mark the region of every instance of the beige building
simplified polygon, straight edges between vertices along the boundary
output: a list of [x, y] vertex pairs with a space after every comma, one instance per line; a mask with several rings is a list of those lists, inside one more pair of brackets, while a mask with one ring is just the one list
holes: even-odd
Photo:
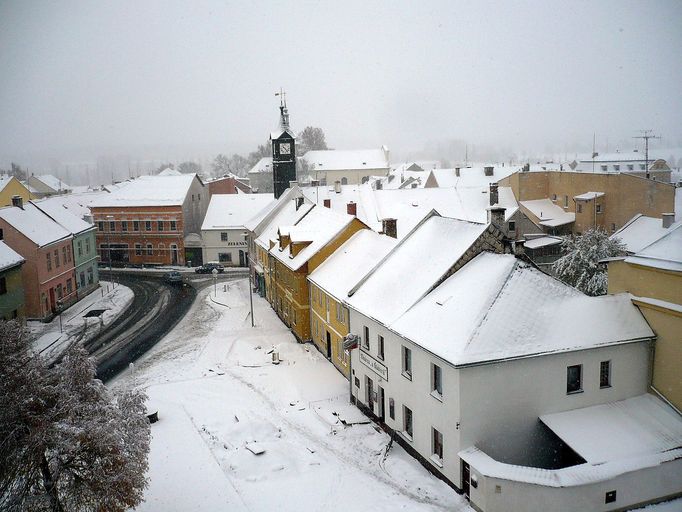
[[633, 303], [637, 305], [657, 336], [653, 361], [652, 388], [678, 410], [682, 412], [682, 330], [682, 221], [671, 226], [665, 235], [632, 256], [608, 262], [608, 294], [628, 292], [633, 295]]
[[308, 167], [308, 171], [312, 179], [324, 184], [331, 186], [338, 181], [341, 185], [351, 184], [360, 184], [368, 182], [371, 176], [387, 176], [390, 170], [389, 159], [389, 150], [385, 145], [378, 149], [362, 150], [318, 150], [308, 151], [302, 158]]
[[637, 214], [660, 218], [662, 214], [674, 211], [675, 187], [671, 184], [621, 173], [591, 173], [560, 171], [525, 172], [521, 171], [500, 180], [499, 187], [510, 187], [524, 214], [542, 230], [550, 234], [581, 233], [589, 228], [600, 227], [610, 234], [621, 228]]

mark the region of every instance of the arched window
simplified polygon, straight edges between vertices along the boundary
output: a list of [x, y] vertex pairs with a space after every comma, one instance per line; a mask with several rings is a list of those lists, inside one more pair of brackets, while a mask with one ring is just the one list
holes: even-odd
[[348, 179], [346, 177], [342, 177], [341, 182], [342, 185], [347, 185], [348, 183]]
[[369, 181], [369, 177], [366, 176], [362, 178], [361, 183], [364, 184], [368, 182]]

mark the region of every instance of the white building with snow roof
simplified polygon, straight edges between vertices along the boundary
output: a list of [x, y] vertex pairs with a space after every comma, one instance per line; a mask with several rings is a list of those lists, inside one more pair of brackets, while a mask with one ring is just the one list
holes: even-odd
[[337, 180], [341, 185], [366, 183], [373, 176], [387, 176], [390, 169], [388, 149], [385, 145], [378, 149], [356, 150], [316, 150], [308, 151], [302, 158], [307, 164], [309, 173], [312, 179], [324, 184], [333, 186]]
[[[615, 510], [674, 494], [682, 489], [682, 448], [682, 419], [658, 398], [647, 395], [650, 357], [654, 334], [628, 294], [590, 298], [509, 255], [481, 253], [442, 282], [415, 264], [409, 280], [414, 299], [383, 298], [379, 288], [374, 289], [375, 303], [350, 297], [352, 331], [362, 337], [359, 349], [353, 352], [354, 394], [359, 404], [381, 420], [395, 435], [398, 442], [436, 474], [469, 496], [475, 509], [484, 511]], [[584, 449], [576, 437], [607, 436], [614, 431], [607, 414], [599, 418], [591, 407], [639, 411], [632, 424], [621, 427], [629, 432], [615, 439], [593, 459], [591, 447]], [[661, 422], [666, 428], [650, 434], [672, 442], [653, 442], [635, 453], [628, 447], [635, 432]], [[402, 277], [410, 265], [392, 268], [396, 281]], [[632, 486], [632, 472], [637, 472], [641, 486]], [[656, 480], [671, 471], [679, 476]], [[381, 325], [368, 322], [383, 318]], [[366, 282], [371, 286], [371, 273]]]
[[52, 175], [31, 175], [28, 179], [28, 184], [36, 195], [36, 197], [44, 197], [59, 194], [71, 193], [71, 187], [58, 178]]

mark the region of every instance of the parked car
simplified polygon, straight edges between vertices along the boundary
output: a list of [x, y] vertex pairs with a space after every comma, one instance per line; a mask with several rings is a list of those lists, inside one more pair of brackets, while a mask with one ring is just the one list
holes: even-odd
[[220, 273], [224, 273], [224, 267], [218, 263], [210, 262], [196, 268], [195, 272], [197, 273], [210, 274], [215, 269]]
[[177, 271], [172, 271], [164, 274], [164, 278], [163, 278], [166, 283], [173, 284], [180, 284], [184, 281], [183, 280], [181, 273]]

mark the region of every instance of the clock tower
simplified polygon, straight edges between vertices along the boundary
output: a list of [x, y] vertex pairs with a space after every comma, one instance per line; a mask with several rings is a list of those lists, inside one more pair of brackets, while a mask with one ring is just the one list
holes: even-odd
[[285, 91], [275, 94], [280, 96], [280, 126], [278, 131], [271, 133], [270, 139], [272, 146], [273, 175], [274, 195], [276, 199], [280, 197], [287, 188], [289, 188], [290, 181], [296, 181], [295, 133], [289, 128], [289, 116], [286, 102]]

